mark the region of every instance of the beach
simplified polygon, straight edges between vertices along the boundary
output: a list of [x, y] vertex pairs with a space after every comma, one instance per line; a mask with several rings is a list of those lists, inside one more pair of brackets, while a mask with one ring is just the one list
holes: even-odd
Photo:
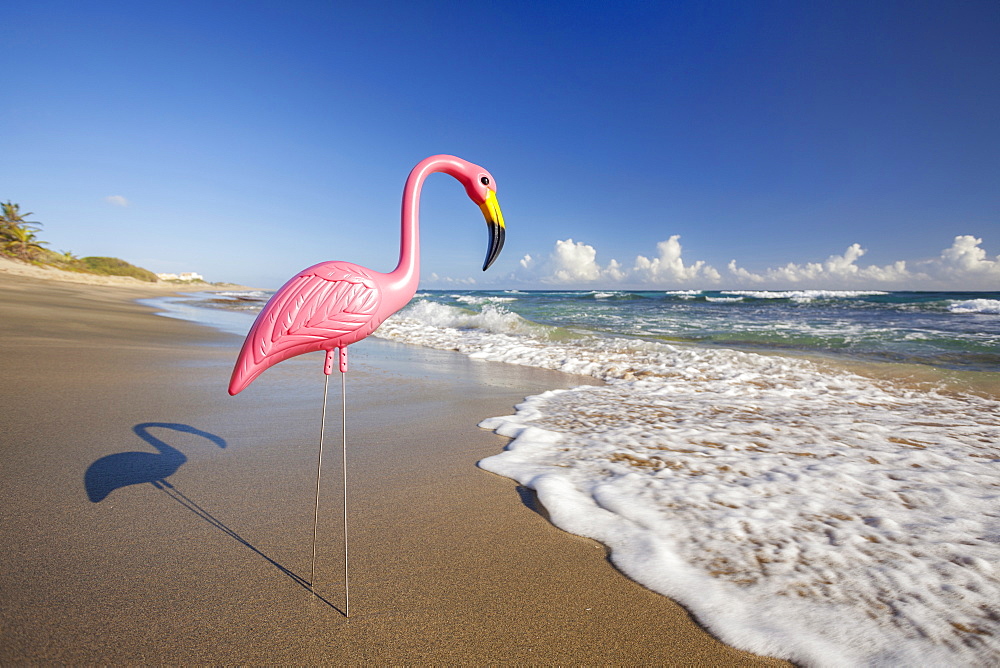
[[[164, 293], [160, 287], [78, 284], [0, 273], [0, 332], [3, 336], [0, 468], [2, 534], [0, 662], [12, 663], [189, 664], [515, 664], [777, 665], [783, 662], [729, 648], [708, 634], [681, 606], [625, 577], [609, 563], [605, 546], [553, 527], [531, 491], [475, 464], [502, 451], [509, 439], [476, 426], [483, 419], [510, 414], [526, 396], [600, 382], [590, 377], [476, 359], [455, 353], [371, 338], [354, 346], [347, 383], [351, 617], [345, 619], [339, 457], [339, 375], [331, 378], [315, 597], [308, 590], [315, 470], [323, 387], [322, 354], [297, 357], [269, 370], [236, 398], [225, 390], [241, 337], [162, 316], [133, 300]], [[164, 484], [143, 479], [158, 470], [169, 471]]]

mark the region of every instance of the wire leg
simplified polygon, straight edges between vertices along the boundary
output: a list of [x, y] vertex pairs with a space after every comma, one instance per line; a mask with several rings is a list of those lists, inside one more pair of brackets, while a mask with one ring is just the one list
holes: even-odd
[[312, 563], [309, 584], [310, 589], [314, 590], [318, 520], [320, 500], [320, 490], [321, 470], [326, 419], [327, 399], [329, 380], [329, 374], [325, 378], [323, 404], [321, 422], [321, 427], [319, 443], [319, 450], [317, 466], [313, 532], [312, 545]]
[[348, 524], [347, 503], [348, 499], [347, 480], [347, 465], [346, 450], [347, 444], [346, 421], [346, 372], [341, 374], [342, 384], [342, 458], [343, 488], [344, 498], [343, 502], [344, 534], [344, 557], [345, 591], [345, 617], [349, 617], [349, 591], [348, 568]]

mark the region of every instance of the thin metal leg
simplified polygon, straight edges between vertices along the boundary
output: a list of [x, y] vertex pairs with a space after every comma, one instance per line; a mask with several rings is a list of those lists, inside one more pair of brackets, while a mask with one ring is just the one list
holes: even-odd
[[348, 511], [347, 466], [346, 450], [347, 444], [346, 419], [346, 371], [341, 374], [342, 382], [342, 455], [343, 489], [344, 498], [343, 503], [344, 533], [344, 563], [345, 585], [345, 616], [349, 618], [349, 591], [348, 568]]
[[320, 492], [321, 470], [326, 419], [327, 399], [329, 380], [329, 375], [325, 375], [325, 380], [323, 402], [317, 471], [315, 496], [314, 519], [312, 546], [312, 560], [311, 573], [309, 583], [310, 589], [313, 590], [315, 583], [315, 572], [317, 541], [318, 520], [320, 501]]

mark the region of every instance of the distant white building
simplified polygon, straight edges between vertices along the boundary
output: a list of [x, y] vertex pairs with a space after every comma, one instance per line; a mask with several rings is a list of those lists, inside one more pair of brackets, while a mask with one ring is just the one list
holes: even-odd
[[192, 272], [184, 272], [179, 274], [173, 273], [159, 273], [155, 275], [161, 280], [197, 281], [204, 281], [204, 277], [198, 273]]

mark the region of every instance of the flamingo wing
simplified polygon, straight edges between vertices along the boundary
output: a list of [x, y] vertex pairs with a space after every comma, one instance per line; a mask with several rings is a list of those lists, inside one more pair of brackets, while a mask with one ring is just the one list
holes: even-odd
[[323, 262], [299, 273], [274, 294], [259, 315], [247, 336], [233, 372], [229, 392], [235, 396], [267, 368], [298, 354], [344, 347], [366, 337], [382, 323], [378, 316], [382, 295], [378, 282], [368, 270], [353, 264], [341, 262]]

